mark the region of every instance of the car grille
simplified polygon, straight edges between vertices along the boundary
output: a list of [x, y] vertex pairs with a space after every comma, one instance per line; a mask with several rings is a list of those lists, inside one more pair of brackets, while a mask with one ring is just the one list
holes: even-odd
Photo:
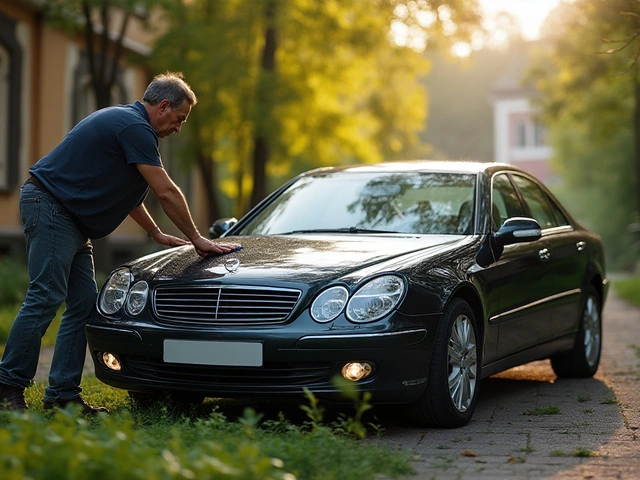
[[163, 286], [156, 288], [154, 296], [154, 309], [158, 319], [164, 323], [183, 325], [252, 325], [284, 323], [296, 305], [301, 295], [300, 290], [256, 287], [222, 286], [201, 285], [203, 286]]
[[170, 380], [177, 384], [188, 383], [197, 383], [202, 385], [219, 386], [271, 386], [312, 385], [329, 381], [333, 367], [332, 362], [268, 362], [261, 368], [231, 367], [215, 367], [198, 365], [170, 364], [140, 357], [130, 357], [124, 359], [126, 366], [134, 372], [147, 378], [157, 378], [166, 381]]

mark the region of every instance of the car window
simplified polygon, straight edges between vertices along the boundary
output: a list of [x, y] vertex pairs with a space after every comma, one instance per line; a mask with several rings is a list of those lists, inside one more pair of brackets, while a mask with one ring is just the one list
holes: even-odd
[[494, 177], [492, 187], [492, 225], [493, 231], [496, 231], [506, 219], [514, 217], [521, 217], [525, 216], [525, 212], [514, 187], [511, 182], [507, 174], [500, 174]]
[[264, 208], [245, 226], [238, 233], [242, 235], [269, 235], [314, 230], [354, 231], [360, 229], [405, 233], [428, 234], [472, 234], [476, 175], [445, 173], [398, 173], [350, 172], [340, 171], [301, 177]]
[[[555, 227], [561, 225], [566, 225], [567, 221], [561, 213], [550, 201], [545, 193], [532, 181], [526, 178], [514, 174], [514, 180], [530, 210], [532, 217], [538, 221], [542, 229]], [[555, 217], [558, 213], [558, 218]]]

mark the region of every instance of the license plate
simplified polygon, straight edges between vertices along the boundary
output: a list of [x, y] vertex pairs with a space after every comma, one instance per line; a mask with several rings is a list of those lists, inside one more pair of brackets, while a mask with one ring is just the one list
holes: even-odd
[[163, 361], [167, 363], [194, 364], [205, 365], [259, 367], [263, 365], [263, 344], [256, 342], [198, 341], [166, 339], [164, 343]]

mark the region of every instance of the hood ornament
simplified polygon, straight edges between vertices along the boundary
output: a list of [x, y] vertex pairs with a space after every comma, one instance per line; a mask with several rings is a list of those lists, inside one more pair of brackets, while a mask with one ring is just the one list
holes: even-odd
[[240, 264], [240, 260], [236, 258], [231, 258], [227, 260], [226, 260], [224, 264], [225, 269], [230, 273], [235, 273], [238, 269]]

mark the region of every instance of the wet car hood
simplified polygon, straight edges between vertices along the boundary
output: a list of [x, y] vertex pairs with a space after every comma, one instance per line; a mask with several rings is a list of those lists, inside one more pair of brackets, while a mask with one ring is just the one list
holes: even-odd
[[[388, 235], [381, 236], [345, 234], [341, 235], [228, 237], [220, 241], [239, 244], [243, 249], [227, 254], [200, 258], [191, 246], [178, 247], [144, 257], [130, 264], [134, 273], [143, 274], [156, 281], [178, 281], [182, 282], [216, 280], [224, 282], [251, 283], [264, 279], [273, 282], [295, 282], [314, 283], [340, 277], [358, 270], [382, 264], [402, 256], [415, 257], [414, 253], [422, 258], [450, 248], [466, 237], [449, 235], [418, 236]], [[394, 260], [394, 269], [398, 268], [398, 262]]]

